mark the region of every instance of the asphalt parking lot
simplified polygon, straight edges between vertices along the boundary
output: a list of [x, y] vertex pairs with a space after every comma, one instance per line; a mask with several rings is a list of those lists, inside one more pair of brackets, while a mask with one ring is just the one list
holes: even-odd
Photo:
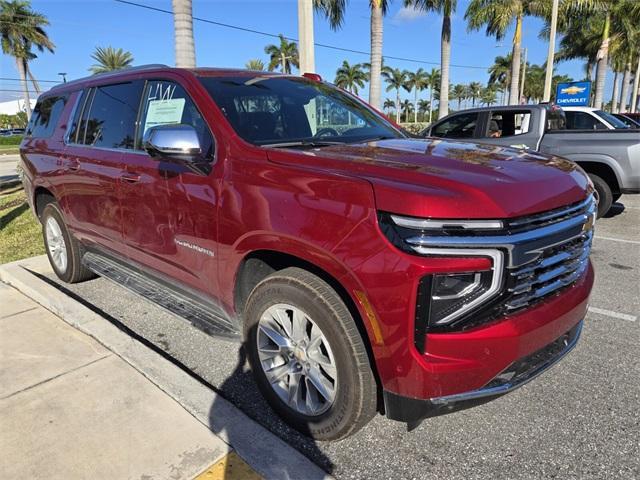
[[185, 322], [143, 301], [102, 278], [64, 287], [108, 316], [120, 322], [212, 385], [247, 414], [283, 438], [337, 478], [605, 478], [640, 478], [640, 363], [638, 359], [640, 338], [640, 196], [623, 196], [608, 217], [598, 221], [592, 258], [596, 268], [597, 279], [582, 337], [577, 347], [564, 361], [536, 380], [511, 394], [479, 407], [450, 415], [427, 420], [416, 430], [408, 433], [403, 425], [379, 416], [353, 437], [337, 443], [316, 443], [296, 433], [280, 421], [261, 398], [236, 344], [208, 337]]

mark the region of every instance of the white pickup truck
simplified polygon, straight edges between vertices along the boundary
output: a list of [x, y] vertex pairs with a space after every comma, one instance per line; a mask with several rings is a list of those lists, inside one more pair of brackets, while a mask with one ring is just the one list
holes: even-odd
[[613, 203], [623, 194], [640, 194], [640, 129], [598, 129], [572, 130], [566, 129], [566, 117], [562, 108], [549, 104], [540, 105], [499, 106], [471, 109], [453, 113], [440, 120], [423, 132], [422, 136], [449, 138], [537, 151], [570, 159], [582, 167], [589, 175], [597, 191], [599, 198], [598, 217], [606, 214]]

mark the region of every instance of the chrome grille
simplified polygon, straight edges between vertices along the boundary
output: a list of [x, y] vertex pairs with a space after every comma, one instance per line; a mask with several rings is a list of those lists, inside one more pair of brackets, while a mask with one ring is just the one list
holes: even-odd
[[595, 202], [592, 194], [584, 200], [565, 207], [541, 213], [508, 220], [507, 225], [511, 233], [522, 230], [530, 230], [553, 224], [582, 214], [586, 214], [593, 210]]
[[505, 305], [508, 313], [529, 306], [534, 302], [553, 294], [575, 282], [586, 270], [592, 243], [593, 231], [589, 230], [580, 236], [559, 245], [546, 249], [538, 259], [520, 268], [509, 270], [508, 289], [508, 295]]

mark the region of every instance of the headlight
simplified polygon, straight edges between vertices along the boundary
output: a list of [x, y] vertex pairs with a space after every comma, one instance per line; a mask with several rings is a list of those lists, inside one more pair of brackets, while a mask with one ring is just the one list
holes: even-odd
[[499, 220], [449, 220], [412, 218], [382, 213], [379, 216], [380, 227], [390, 241], [399, 248], [414, 255], [457, 258], [464, 257], [488, 258], [492, 261], [489, 269], [459, 273], [441, 273], [425, 276], [420, 284], [416, 316], [416, 334], [432, 329], [437, 330], [458, 323], [481, 306], [500, 293], [503, 281], [504, 253], [498, 248], [466, 248], [464, 240], [456, 244], [460, 246], [429, 247], [421, 245], [419, 239], [435, 235], [443, 238], [472, 239], [479, 235], [488, 234], [504, 228], [503, 222]]

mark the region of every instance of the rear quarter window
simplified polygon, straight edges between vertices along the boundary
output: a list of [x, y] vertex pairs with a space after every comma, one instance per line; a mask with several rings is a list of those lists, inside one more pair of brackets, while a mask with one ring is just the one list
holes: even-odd
[[35, 138], [47, 138], [52, 136], [56, 126], [58, 123], [67, 101], [68, 97], [66, 94], [59, 96], [53, 96], [40, 99], [35, 107], [26, 131], [25, 136]]

